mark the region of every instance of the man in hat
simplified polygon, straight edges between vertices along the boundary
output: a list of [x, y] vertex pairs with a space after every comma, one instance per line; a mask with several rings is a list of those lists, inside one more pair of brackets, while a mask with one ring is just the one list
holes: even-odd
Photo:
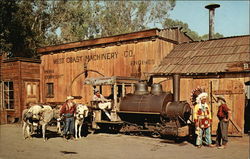
[[218, 108], [217, 116], [219, 120], [217, 131], [216, 144], [217, 147], [220, 148], [225, 148], [226, 145], [228, 141], [228, 128], [229, 120], [231, 115], [231, 111], [228, 107], [226, 103], [226, 101], [223, 96], [218, 96], [217, 99], [217, 103], [219, 107]]
[[73, 139], [74, 127], [74, 116], [76, 112], [76, 106], [74, 102], [73, 101], [74, 97], [70, 96], [68, 96], [60, 111], [60, 116], [62, 116], [65, 120], [64, 119], [65, 123], [63, 133], [63, 138], [67, 139], [66, 138], [66, 136], [69, 130], [69, 132], [70, 139]]
[[212, 145], [211, 134], [210, 126], [211, 126], [212, 119], [210, 109], [207, 103], [206, 102], [208, 94], [204, 92], [200, 94], [199, 94], [197, 98], [196, 99], [196, 104], [194, 108], [194, 112], [193, 113], [196, 130], [197, 137], [196, 142], [197, 147], [200, 148], [202, 145], [203, 132], [205, 135], [205, 141], [208, 147], [214, 147], [214, 145]]
[[96, 87], [94, 90], [94, 95], [92, 99], [92, 101], [94, 101], [98, 102], [98, 106], [99, 108], [104, 110], [105, 109], [111, 109], [111, 104], [110, 100], [106, 99], [102, 94], [101, 95], [99, 91]]

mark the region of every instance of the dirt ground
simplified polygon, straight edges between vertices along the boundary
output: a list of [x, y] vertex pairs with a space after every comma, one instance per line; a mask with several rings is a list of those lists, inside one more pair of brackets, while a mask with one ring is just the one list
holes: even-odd
[[15, 124], [17, 125], [0, 125], [0, 159], [73, 159], [77, 158], [96, 159], [152, 159], [156, 158], [159, 159], [167, 158], [172, 159], [203, 159], [201, 158], [210, 159], [249, 159], [250, 150], [249, 147], [249, 138], [248, 134], [243, 137], [229, 137], [229, 144], [226, 149], [222, 149], [203, 147], [199, 149], [190, 143], [186, 142], [179, 143], [175, 143], [169, 140], [138, 136], [132, 136], [120, 134], [107, 134], [105, 133], [91, 134], [78, 140], [71, 140], [65, 141], [60, 136], [56, 135], [54, 127], [49, 127], [49, 131], [47, 131], [49, 138], [45, 143], [41, 137], [33, 137], [33, 139], [28, 139], [24, 140], [22, 136], [22, 130], [21, 125]]

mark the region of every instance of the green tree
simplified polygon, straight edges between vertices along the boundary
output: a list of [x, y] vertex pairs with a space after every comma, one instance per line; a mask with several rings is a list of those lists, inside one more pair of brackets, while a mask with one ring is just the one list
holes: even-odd
[[[225, 37], [223, 35], [219, 33], [215, 33], [213, 36], [213, 39], [217, 39]], [[205, 34], [201, 36], [201, 39], [204, 40], [208, 40], [209, 39], [209, 35], [207, 34]]]
[[[201, 36], [196, 32], [191, 30], [188, 25], [187, 23], [177, 20], [169, 19], [171, 18], [166, 18], [163, 23], [163, 27], [167, 28], [178, 27], [182, 28], [183, 33], [184, 32], [195, 41], [208, 40], [208, 34], [205, 34]], [[215, 39], [223, 37], [225, 37], [221, 34], [217, 33], [215, 34], [214, 35], [214, 39]]]
[[99, 17], [100, 24], [99, 24], [101, 36], [106, 36], [120, 34], [125, 33], [142, 30], [148, 28], [150, 24], [155, 26], [157, 24], [161, 24], [160, 22], [167, 16], [169, 11], [172, 10], [175, 5], [175, 1], [119, 1], [114, 2], [110, 1], [105, 1]]
[[48, 3], [47, 1], [31, 0], [22, 1], [20, 0], [13, 0], [11, 1], [0, 1], [0, 6], [1, 24], [0, 28], [1, 42], [1, 52], [7, 52], [9, 56], [13, 56], [32, 57], [36, 56], [35, 49], [38, 47], [43, 46], [46, 42], [46, 37], [49, 26], [50, 27], [49, 23], [50, 19], [49, 16]]
[[167, 17], [163, 23], [163, 26], [166, 28], [178, 27], [182, 28], [182, 31], [186, 33], [189, 36], [195, 41], [197, 41], [201, 40], [201, 38], [198, 34], [197, 32], [193, 31], [189, 28], [188, 24], [178, 20], [175, 20], [168, 18]]
[[9, 1], [0, 1], [0, 13], [1, 17], [0, 30], [0, 40], [1, 52], [7, 52], [9, 56], [36, 57], [36, 48], [56, 44], [76, 41], [125, 33], [137, 31], [155, 26], [157, 24], [161, 24], [161, 21], [168, 16], [169, 11], [172, 10], [175, 5], [175, 0], [149, 1], [127, 1], [123, 0], [119, 1], [101, 1], [79, 0], [73, 1], [69, 0], [53, 1], [47, 0], [13, 0]]
[[127, 1], [123, 0], [119, 1], [85, 1], [79, 0], [77, 1], [62, 1], [58, 2], [56, 1], [53, 3], [54, 7], [53, 19], [54, 27], [53, 31], [60, 30], [61, 34], [58, 38], [59, 38], [61, 42], [69, 42], [100, 37], [110, 36], [125, 33], [137, 31], [149, 28], [149, 25], [158, 24], [161, 20], [168, 15], [168, 11], [172, 10], [175, 5], [175, 0], [156, 1]]
[[[16, 21], [13, 16], [13, 13], [16, 13], [18, 9], [18, 6], [16, 5], [16, 1], [0, 1], [0, 40], [1, 54], [4, 52], [10, 52], [10, 51], [13, 46], [14, 45], [10, 42], [11, 40], [11, 38], [16, 30], [17, 27], [20, 27]], [[16, 29], [15, 26], [17, 26]]]

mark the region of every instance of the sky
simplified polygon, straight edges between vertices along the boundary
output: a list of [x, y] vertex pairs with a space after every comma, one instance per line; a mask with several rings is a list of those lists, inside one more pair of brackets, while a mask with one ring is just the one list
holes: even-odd
[[209, 14], [208, 9], [203, 8], [209, 4], [220, 4], [220, 8], [216, 8], [215, 12], [214, 31], [224, 35], [226, 37], [250, 34], [250, 28], [249, 24], [250, 18], [249, 13], [250, 15], [249, 7], [250, 9], [250, 4], [249, 0], [225, 0], [217, 1], [197, 0], [193, 1], [183, 0], [176, 0], [176, 5], [174, 9], [170, 13], [169, 11], [170, 18], [176, 20], [180, 20], [188, 24], [190, 29], [197, 32], [200, 35], [208, 34], [209, 28]]

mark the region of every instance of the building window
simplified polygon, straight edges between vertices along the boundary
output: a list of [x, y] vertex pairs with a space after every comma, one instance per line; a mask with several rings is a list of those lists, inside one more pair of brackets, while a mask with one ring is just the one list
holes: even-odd
[[27, 86], [27, 96], [30, 97], [36, 97], [37, 91], [37, 87], [36, 83], [28, 83]]
[[4, 82], [3, 91], [4, 107], [7, 109], [14, 109], [14, 91], [13, 82], [9, 81], [6, 81]]
[[[246, 85], [246, 90], [245, 88], [246, 92], [245, 90], [246, 97], [249, 101], [250, 97], [250, 85]], [[250, 81], [249, 82], [250, 84]]]
[[49, 98], [53, 98], [54, 96], [54, 84], [52, 83], [46, 83], [47, 93], [46, 97]]
[[4, 83], [5, 82], [1, 81], [0, 86], [0, 110], [3, 110], [4, 108], [4, 103], [3, 100], [4, 102], [3, 95], [3, 87]]

